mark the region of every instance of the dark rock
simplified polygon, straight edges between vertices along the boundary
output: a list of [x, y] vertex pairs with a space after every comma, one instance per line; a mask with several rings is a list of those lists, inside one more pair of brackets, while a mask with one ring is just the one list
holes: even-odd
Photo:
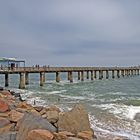
[[34, 115], [30, 113], [25, 113], [24, 117], [19, 121], [17, 125], [18, 125], [19, 129], [17, 136], [17, 139], [15, 140], [26, 140], [27, 137], [29, 132], [32, 130], [37, 129], [45, 129], [51, 132], [56, 132], [56, 128], [46, 120], [44, 119], [40, 116]]

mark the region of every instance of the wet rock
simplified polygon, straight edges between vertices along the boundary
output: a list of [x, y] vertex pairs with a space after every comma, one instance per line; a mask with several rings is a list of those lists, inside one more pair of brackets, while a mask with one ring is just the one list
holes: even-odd
[[12, 130], [13, 130], [13, 129], [15, 126], [15, 124], [9, 124], [1, 128], [0, 129], [0, 135], [3, 134], [7, 133]]
[[49, 122], [52, 123], [56, 123], [58, 121], [59, 115], [57, 111], [47, 111], [46, 113], [46, 117]]
[[17, 125], [18, 125], [19, 129], [17, 136], [17, 139], [15, 140], [26, 140], [28, 134], [31, 130], [38, 129], [43, 129], [47, 130], [51, 132], [56, 132], [56, 128], [48, 122], [48, 121], [44, 119], [40, 116], [34, 115], [30, 113], [26, 113], [23, 118], [19, 121]]
[[39, 112], [42, 110], [43, 110], [43, 106], [37, 106], [33, 108], [35, 109], [35, 110]]
[[9, 107], [7, 103], [1, 99], [0, 100], [0, 113], [3, 113], [9, 110]]
[[23, 119], [21, 118], [25, 115], [24, 114], [19, 112], [15, 110], [13, 110], [9, 112], [9, 120], [12, 122], [17, 122], [21, 119]]
[[91, 129], [90, 130], [90, 125], [88, 117], [88, 113], [87, 112], [83, 106], [79, 104], [78, 104], [76, 105], [75, 105], [73, 109], [71, 111], [64, 113], [59, 113], [58, 128], [59, 132], [62, 131], [68, 131], [73, 133], [76, 134], [79, 132], [84, 131], [90, 131]]
[[35, 130], [32, 130], [29, 132], [27, 137], [26, 140], [52, 140], [54, 136], [53, 135], [52, 133], [47, 130], [39, 129]]
[[138, 113], [134, 116], [134, 120], [137, 120], [135, 121], [140, 122], [140, 113]]
[[58, 133], [61, 134], [65, 135], [69, 137], [74, 137], [76, 135], [72, 133], [67, 131], [62, 131]]
[[26, 103], [28, 102], [20, 102], [17, 106], [17, 108], [27, 109], [31, 109], [34, 108], [30, 105]]
[[61, 133], [53, 133], [54, 135], [54, 139], [52, 140], [67, 140], [67, 136], [65, 134]]
[[10, 122], [7, 118], [6, 118], [0, 117], [0, 128], [1, 128], [11, 123]]
[[94, 135], [93, 131], [81, 131], [83, 132], [79, 132], [77, 135], [77, 137], [82, 139], [83, 140], [92, 140], [94, 136]]
[[57, 106], [53, 105], [52, 105], [48, 107], [47, 106], [46, 111], [57, 111], [58, 113], [61, 112], [59, 108]]

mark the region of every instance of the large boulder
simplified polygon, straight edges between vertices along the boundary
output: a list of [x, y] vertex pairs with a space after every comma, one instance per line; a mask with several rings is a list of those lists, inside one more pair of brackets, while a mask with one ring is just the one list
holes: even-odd
[[15, 110], [13, 110], [9, 112], [9, 120], [12, 122], [18, 122], [21, 118], [22, 120], [22, 118], [24, 115], [24, 113], [21, 113]]
[[137, 120], [135, 121], [140, 122], [140, 113], [136, 113], [135, 117], [134, 115], [134, 120]]
[[1, 99], [0, 100], [0, 113], [3, 113], [9, 110], [9, 107], [7, 103]]
[[93, 131], [81, 131], [83, 132], [79, 132], [77, 135], [77, 137], [82, 139], [83, 140], [93, 140], [94, 135]]
[[56, 132], [56, 128], [46, 120], [44, 119], [40, 116], [29, 113], [25, 113], [24, 117], [17, 123], [19, 130], [17, 135], [17, 139], [15, 140], [26, 140], [27, 137], [29, 132], [32, 130], [37, 129], [43, 129], [47, 130], [51, 132]]
[[8, 133], [0, 135], [0, 140], [16, 140], [16, 132], [8, 132]]
[[11, 123], [10, 122], [7, 118], [6, 118], [0, 117], [0, 128], [1, 128]]
[[59, 115], [58, 126], [58, 130], [61, 131], [68, 131], [73, 133], [76, 134], [79, 132], [84, 131], [90, 131], [91, 129], [90, 130], [90, 125], [87, 111], [85, 109], [82, 105], [78, 104], [76, 105], [75, 105], [73, 109], [71, 111], [64, 113], [60, 113]]
[[59, 113], [56, 111], [47, 111], [46, 113], [46, 117], [49, 122], [52, 123], [56, 123], [57, 122], [59, 117]]
[[39, 129], [35, 129], [37, 130], [32, 130], [29, 132], [27, 137], [26, 140], [52, 140], [54, 136], [53, 135], [52, 133], [47, 130]]
[[3, 134], [7, 133], [12, 130], [13, 130], [13, 129], [15, 126], [14, 122], [13, 124], [9, 124], [4, 126], [5, 127], [0, 128], [0, 135]]

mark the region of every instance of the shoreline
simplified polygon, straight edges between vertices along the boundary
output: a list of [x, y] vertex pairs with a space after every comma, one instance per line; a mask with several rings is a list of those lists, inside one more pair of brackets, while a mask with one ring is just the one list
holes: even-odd
[[[8, 100], [8, 104], [11, 102], [9, 101], [14, 101], [14, 103], [12, 103], [12, 106], [16, 106], [14, 109], [15, 110], [18, 111], [16, 110], [17, 108], [17, 101], [19, 105], [21, 103], [23, 103], [25, 107], [26, 105], [27, 107], [24, 111], [26, 112], [28, 109], [27, 110], [28, 106], [29, 106], [33, 109], [34, 109], [33, 113], [34, 113], [36, 112], [38, 114], [34, 108], [33, 106], [26, 103], [26, 101], [21, 100], [21, 97], [19, 93], [11, 92], [4, 90], [2, 93], [0, 90], [0, 95], [2, 95], [4, 95], [4, 97], [6, 100], [5, 99], [6, 103]], [[101, 140], [105, 139], [110, 140], [108, 139], [113, 140], [111, 139], [116, 140], [127, 140], [125, 139], [129, 140], [128, 138], [115, 135], [109, 134], [109, 133], [107, 134], [106, 132], [106, 134], [100, 131], [97, 131], [93, 130], [94, 132], [94, 136], [93, 134], [94, 139]], [[6, 113], [8, 113], [12, 110], [13, 110], [13, 108], [6, 111]], [[3, 98], [2, 96], [1, 97], [0, 99], [4, 99]], [[85, 120], [89, 122], [89, 117], [88, 120]], [[65, 112], [60, 112], [63, 113], [67, 113]], [[36, 107], [38, 108], [37, 105]], [[21, 111], [20, 114], [23, 110], [22, 111], [20, 110]], [[11, 107], [11, 104], [10, 105]]]

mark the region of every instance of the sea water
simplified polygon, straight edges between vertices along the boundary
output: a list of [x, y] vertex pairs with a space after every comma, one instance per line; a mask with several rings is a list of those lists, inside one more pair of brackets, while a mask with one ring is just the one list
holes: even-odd
[[[140, 120], [135, 120], [134, 118], [137, 113], [140, 113], [140, 76], [134, 76], [124, 77], [112, 79], [111, 75], [109, 79], [97, 80], [98, 79], [92, 81], [85, 78], [84, 82], [78, 81], [76, 72], [73, 76], [74, 81], [71, 84], [67, 79], [67, 73], [63, 73], [61, 76], [61, 81], [58, 83], [55, 82], [55, 74], [46, 74], [46, 81], [43, 87], [39, 87], [39, 74], [30, 74], [29, 77], [30, 81], [25, 90], [18, 90], [19, 79], [19, 75], [10, 75], [9, 81], [10, 81], [8, 89], [11, 89], [17, 92], [21, 92], [22, 98], [26, 98], [29, 103], [34, 104], [34, 102], [39, 105], [47, 105], [54, 104], [58, 106], [63, 110], [70, 110], [74, 104], [79, 103], [83, 103], [89, 113], [89, 115], [91, 126], [95, 131], [99, 131], [103, 133], [109, 133], [114, 135], [125, 136], [132, 140], [140, 140]], [[0, 85], [4, 87], [4, 75], [0, 75]]]

